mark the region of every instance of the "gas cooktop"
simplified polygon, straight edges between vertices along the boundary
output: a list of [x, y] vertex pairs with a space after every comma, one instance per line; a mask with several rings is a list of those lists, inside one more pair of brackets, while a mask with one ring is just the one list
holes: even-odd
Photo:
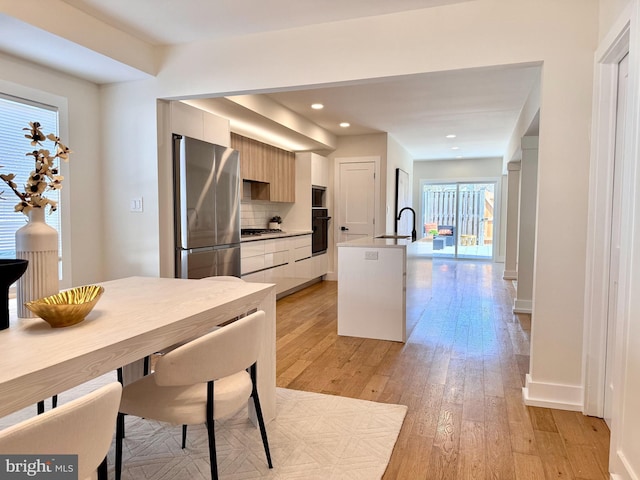
[[244, 229], [241, 229], [241, 236], [258, 236], [263, 234], [274, 233], [283, 233], [282, 230], [278, 229], [260, 228], [248, 228]]

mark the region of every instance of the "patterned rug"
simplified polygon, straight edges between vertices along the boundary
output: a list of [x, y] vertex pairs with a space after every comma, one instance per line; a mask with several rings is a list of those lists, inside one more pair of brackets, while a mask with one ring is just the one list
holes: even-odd
[[[342, 397], [277, 388], [277, 418], [266, 425], [274, 468], [268, 469], [259, 431], [248, 420], [244, 410], [232, 417], [216, 422], [216, 441], [220, 480], [270, 479], [296, 479], [315, 480], [340, 479], [371, 480], [380, 479], [384, 473], [407, 411], [407, 406], [385, 404]], [[189, 426], [186, 449], [181, 450], [181, 428], [134, 417], [126, 417], [126, 436], [123, 446], [123, 480], [205, 480], [210, 478], [206, 430], [204, 426]], [[114, 381], [116, 376], [106, 375], [60, 395], [59, 403], [65, 402], [110, 381]], [[0, 429], [36, 414], [34, 406], [0, 419]], [[113, 444], [109, 456], [110, 478], [113, 478], [114, 451]]]

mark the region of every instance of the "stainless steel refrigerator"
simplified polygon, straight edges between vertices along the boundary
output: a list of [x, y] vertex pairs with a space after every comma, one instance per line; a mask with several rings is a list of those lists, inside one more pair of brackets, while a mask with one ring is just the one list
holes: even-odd
[[199, 278], [224, 275], [240, 276], [240, 188], [239, 153], [231, 148], [216, 145], [181, 135], [173, 134], [174, 175], [175, 231], [176, 259], [175, 271], [177, 278]]

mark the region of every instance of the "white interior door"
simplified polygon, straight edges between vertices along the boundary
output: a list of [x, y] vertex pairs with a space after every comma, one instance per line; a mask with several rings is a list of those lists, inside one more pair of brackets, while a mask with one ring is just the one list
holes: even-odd
[[337, 220], [338, 242], [342, 242], [365, 236], [373, 236], [375, 228], [375, 162], [340, 163], [339, 174], [338, 204], [337, 208], [338, 216]]
[[614, 158], [614, 177], [612, 207], [612, 216], [610, 238], [609, 287], [607, 325], [607, 346], [605, 370], [604, 407], [604, 419], [611, 429], [612, 407], [612, 402], [614, 386], [613, 377], [614, 379], [613, 369], [615, 357], [615, 345], [617, 312], [618, 282], [620, 271], [621, 216], [622, 164], [622, 156], [624, 149], [624, 137], [628, 74], [628, 54], [620, 62], [618, 68], [618, 80], [615, 153]]

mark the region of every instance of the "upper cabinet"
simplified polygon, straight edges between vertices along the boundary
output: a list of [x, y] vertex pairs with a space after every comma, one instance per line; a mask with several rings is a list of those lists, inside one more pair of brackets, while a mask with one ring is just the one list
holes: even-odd
[[273, 176], [271, 180], [270, 199], [276, 202], [295, 202], [295, 154], [278, 148], [273, 147], [272, 157], [275, 167], [271, 172]]
[[172, 133], [186, 136], [212, 143], [225, 146], [229, 145], [230, 124], [228, 120], [179, 101], [172, 101], [170, 104], [170, 120]]
[[315, 154], [311, 154], [311, 181], [312, 185], [317, 186], [328, 187], [329, 181], [329, 170], [328, 159], [319, 155]]
[[295, 154], [284, 150], [231, 132], [231, 147], [240, 152], [241, 176], [243, 180], [254, 182], [251, 187], [253, 199], [266, 200], [277, 202], [295, 202]]
[[231, 147], [240, 152], [241, 178], [246, 180], [269, 183], [267, 156], [263, 154], [263, 144], [252, 139], [231, 133]]

